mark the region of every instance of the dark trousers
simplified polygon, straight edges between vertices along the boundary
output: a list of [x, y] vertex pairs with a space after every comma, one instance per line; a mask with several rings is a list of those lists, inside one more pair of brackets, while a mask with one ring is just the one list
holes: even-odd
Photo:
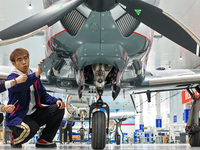
[[61, 143], [63, 142], [62, 140], [62, 136], [64, 133], [64, 142], [68, 142], [67, 141], [67, 134], [66, 129], [62, 129], [64, 128], [60, 126], [59, 133], [60, 131], [60, 138], [59, 136], [60, 140], [60, 144]]
[[[66, 134], [67, 135], [67, 130], [69, 133], [69, 142], [72, 142], [72, 125], [71, 124], [67, 124], [67, 126], [65, 130]], [[67, 136], [66, 136], [66, 137], [67, 137]]]
[[12, 126], [8, 127], [13, 131], [12, 134], [12, 135], [14, 139], [14, 144], [22, 144], [26, 142], [34, 136], [37, 132], [41, 126], [46, 125], [44, 129], [43, 129], [40, 137], [39, 138], [39, 139], [43, 139], [51, 143], [56, 134], [61, 122], [63, 118], [64, 113], [64, 109], [59, 109], [56, 104], [54, 104], [47, 107], [39, 109], [36, 110], [33, 114], [25, 116], [25, 117], [20, 125]]

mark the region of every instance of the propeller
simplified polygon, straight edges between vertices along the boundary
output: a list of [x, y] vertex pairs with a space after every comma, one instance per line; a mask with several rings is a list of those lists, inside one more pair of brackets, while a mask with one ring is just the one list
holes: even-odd
[[[184, 25], [173, 17], [168, 14], [159, 8], [140, 0], [116, 0], [128, 13], [154, 30], [158, 32], [176, 43], [189, 50], [194, 54], [199, 55], [200, 51], [199, 44], [200, 46], [200, 39], [193, 33]], [[37, 14], [30, 17], [0, 32], [0, 45], [8, 44], [20, 40], [24, 39], [33, 35], [43, 30], [52, 25], [81, 4], [85, 2], [88, 3], [93, 1], [91, 0], [62, 0], [54, 4], [50, 7]], [[109, 0], [107, 3], [107, 0], [101, 0], [102, 3], [109, 4], [110, 6], [114, 6], [114, 0]], [[90, 6], [93, 7], [93, 5]]]
[[199, 55], [199, 51], [200, 39], [191, 31], [184, 25], [173, 17], [168, 14], [161, 9], [154, 6], [143, 1], [139, 0], [116, 0], [121, 6], [126, 11], [135, 18], [137, 19], [151, 28], [156, 31], [173, 41], [183, 47], [189, 50], [193, 53]]
[[40, 31], [38, 30], [44, 29], [54, 24], [55, 23], [67, 14], [84, 2], [86, 0], [61, 0], [63, 1], [58, 1], [58, 2], [54, 4], [50, 7], [37, 14], [30, 17], [22, 21], [11, 26], [0, 32], [0, 41], [2, 40], [6, 40], [15, 39], [22, 36], [31, 35], [30, 33]]

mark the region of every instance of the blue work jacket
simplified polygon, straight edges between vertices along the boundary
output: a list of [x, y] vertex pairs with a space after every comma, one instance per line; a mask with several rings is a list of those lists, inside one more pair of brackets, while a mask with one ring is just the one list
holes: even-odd
[[[15, 108], [13, 112], [11, 113], [6, 113], [6, 125], [8, 126], [12, 126], [19, 125], [22, 121], [26, 115], [28, 111], [29, 107], [30, 99], [30, 86], [34, 84], [34, 93], [36, 105], [34, 106], [37, 108], [42, 108], [46, 107], [41, 104], [49, 105], [54, 104], [55, 104], [57, 100], [56, 98], [49, 95], [44, 87], [41, 83], [40, 79], [35, 76], [35, 73], [33, 73], [26, 76], [28, 77], [25, 83], [18, 84], [10, 88], [9, 89], [9, 99], [8, 104], [15, 104]], [[10, 80], [18, 77], [20, 75], [13, 73], [11, 73], [7, 78], [7, 80]], [[14, 103], [17, 102], [16, 104]]]
[[69, 121], [66, 123], [70, 125], [70, 123], [73, 127], [75, 124], [75, 122]]

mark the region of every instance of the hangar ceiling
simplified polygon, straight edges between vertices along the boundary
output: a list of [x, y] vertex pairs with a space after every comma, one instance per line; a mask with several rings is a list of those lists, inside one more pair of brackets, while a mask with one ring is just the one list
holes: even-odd
[[[192, 54], [183, 48], [172, 42], [164, 37], [160, 37], [154, 39], [151, 52], [148, 61], [148, 70], [153, 70], [159, 67], [164, 67], [168, 70], [170, 66], [172, 69], [191, 68], [196, 68], [200, 63], [200, 58]], [[0, 30], [2, 30], [9, 26], [22, 20], [38, 12], [43, 10], [43, 4], [42, 0], [0, 0]], [[199, 16], [200, 12], [199, 7], [200, 9], [200, 0], [161, 0], [159, 7], [179, 20], [187, 26], [200, 38], [200, 21]], [[7, 66], [11, 66], [11, 63], [9, 61], [9, 56], [11, 51], [18, 47], [23, 47], [29, 50], [31, 57], [31, 67], [37, 67], [37, 63], [44, 57], [44, 46], [43, 48], [44, 41], [43, 36], [35, 36], [22, 41], [12, 44], [5, 46], [0, 46], [0, 57], [2, 58], [0, 61], [0, 65]], [[31, 3], [33, 9], [30, 10], [26, 7]], [[179, 58], [182, 57], [182, 59]]]
[[[152, 49], [149, 57], [148, 64], [148, 69], [154, 69], [158, 67], [164, 67], [169, 70], [169, 66], [173, 69], [192, 68], [190, 69], [195, 68], [200, 64], [200, 60], [199, 57], [198, 57], [181, 47], [169, 40], [164, 37], [160, 38], [154, 38]], [[200, 12], [199, 8], [200, 6], [200, 1], [198, 0], [175, 0], [177, 1], [171, 0], [161, 0], [160, 3], [159, 7], [179, 20], [188, 27], [199, 37], [200, 37], [200, 28], [198, 27], [200, 24], [199, 16]], [[179, 59], [181, 55], [182, 59]]]

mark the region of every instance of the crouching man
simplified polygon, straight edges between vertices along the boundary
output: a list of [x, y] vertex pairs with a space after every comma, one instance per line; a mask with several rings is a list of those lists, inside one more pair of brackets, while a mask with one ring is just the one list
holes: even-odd
[[[43, 71], [41, 69], [38, 64], [38, 69], [34, 74], [29, 67], [29, 52], [22, 48], [18, 48], [13, 51], [10, 56], [10, 60], [14, 66], [11, 73], [6, 80], [11, 80], [17, 78], [19, 75], [26, 74], [27, 78], [26, 82], [19, 84], [17, 84], [9, 89], [9, 100], [8, 104], [15, 104], [15, 110], [11, 113], [6, 113], [6, 125], [12, 130], [11, 141], [11, 147], [22, 147], [22, 144], [26, 142], [34, 136], [37, 132], [41, 126], [46, 125], [36, 143], [36, 147], [56, 147], [56, 144], [52, 142], [52, 141], [56, 134], [64, 114], [64, 110], [65, 106], [61, 99], [58, 99], [49, 95], [44, 87], [41, 83], [39, 76]], [[42, 60], [39, 64], [43, 62]]]

